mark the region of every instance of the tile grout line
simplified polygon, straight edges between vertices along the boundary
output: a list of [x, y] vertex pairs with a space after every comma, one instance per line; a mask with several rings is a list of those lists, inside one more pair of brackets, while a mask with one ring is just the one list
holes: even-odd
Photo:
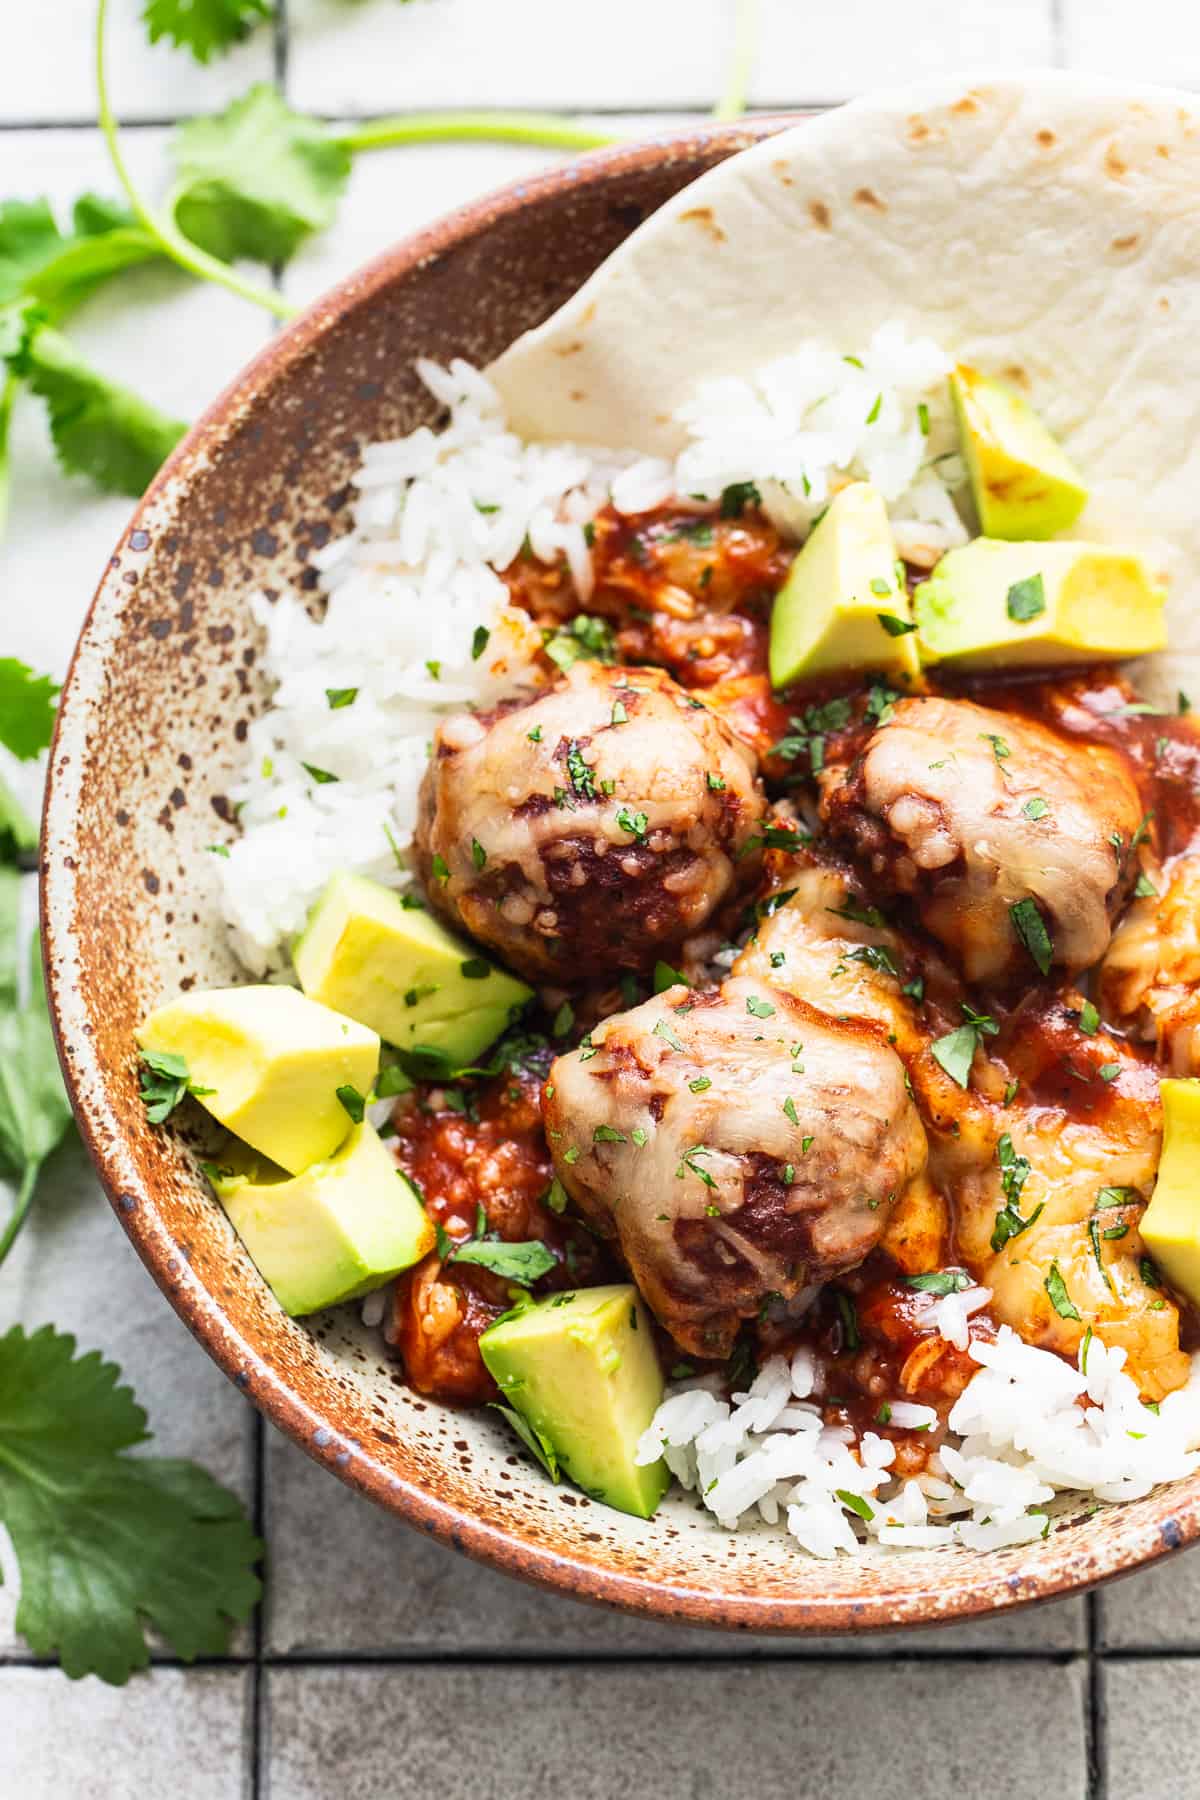
[[1049, 0], [1051, 36], [1051, 54], [1053, 65], [1057, 68], [1067, 68], [1068, 62], [1066, 39], [1065, 0]]
[[1104, 1656], [1099, 1594], [1094, 1588], [1085, 1595], [1087, 1648], [1086, 1677], [1084, 1695], [1084, 1715], [1087, 1794], [1088, 1800], [1107, 1800], [1107, 1756], [1106, 1725], [1103, 1702]]
[[[678, 118], [713, 124], [710, 106], [701, 100], [694, 103], [649, 103], [632, 107], [577, 104], [560, 109], [566, 118], [631, 119]], [[7, 132], [80, 132], [97, 130], [96, 118], [75, 117], [55, 119], [0, 119], [0, 137]], [[830, 110], [846, 104], [850, 96], [839, 99], [803, 99], [775, 105], [749, 107], [744, 116], [748, 120], [785, 113], [808, 114]], [[199, 114], [187, 112], [176, 115], [156, 115], [119, 121], [122, 134], [139, 131], [172, 129]], [[385, 115], [376, 110], [362, 114], [349, 109], [335, 112], [307, 111], [305, 115], [325, 124], [365, 125]], [[280, 58], [276, 52], [272, 77], [285, 93], [286, 66], [281, 74]], [[420, 111], [435, 115], [460, 110], [449, 107], [422, 109], [404, 106], [399, 113]], [[527, 110], [515, 105], [510, 110]]]

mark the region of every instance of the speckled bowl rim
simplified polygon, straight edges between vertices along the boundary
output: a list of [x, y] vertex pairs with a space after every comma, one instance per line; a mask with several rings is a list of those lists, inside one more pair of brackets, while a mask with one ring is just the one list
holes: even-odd
[[[1127, 1573], [1200, 1538], [1200, 1476], [1180, 1481], [1141, 1502], [1137, 1518], [1107, 1508], [1110, 1529], [1076, 1548], [1074, 1531], [1056, 1535], [1055, 1551], [1027, 1576], [990, 1565], [987, 1553], [947, 1564], [945, 1586], [899, 1592], [865, 1586], [859, 1599], [731, 1594], [606, 1569], [532, 1543], [399, 1477], [360, 1445], [339, 1452], [339, 1434], [243, 1336], [216, 1297], [191, 1275], [147, 1188], [132, 1195], [116, 1164], [122, 1123], [106, 1092], [106, 1070], [92, 1051], [82, 985], [73, 984], [68, 869], [76, 840], [72, 785], [62, 771], [86, 740], [90, 709], [101, 704], [103, 654], [89, 667], [87, 654], [104, 579], [87, 614], [63, 689], [46, 791], [41, 854], [43, 949], [50, 1007], [64, 1075], [79, 1129], [108, 1198], [144, 1265], [186, 1325], [224, 1372], [276, 1427], [351, 1487], [431, 1537], [501, 1571], [563, 1595], [654, 1618], [727, 1630], [800, 1634], [877, 1631], [966, 1620], [1066, 1595]], [[168, 486], [177, 488], [231, 434], [253, 398], [286, 383], [289, 373], [346, 313], [495, 221], [550, 197], [716, 145], [735, 151], [806, 115], [764, 116], [730, 125], [695, 125], [593, 153], [512, 183], [450, 213], [384, 252], [309, 306], [271, 340], [210, 406], [172, 454], [140, 502], [120, 542], [125, 543]]]

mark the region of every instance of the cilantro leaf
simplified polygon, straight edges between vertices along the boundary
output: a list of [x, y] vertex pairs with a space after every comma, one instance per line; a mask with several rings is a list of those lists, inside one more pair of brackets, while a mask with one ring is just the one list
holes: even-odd
[[1057, 1261], [1054, 1260], [1043, 1284], [1045, 1290], [1056, 1313], [1062, 1318], [1081, 1322], [1081, 1315], [1071, 1299]]
[[970, 1023], [966, 1023], [934, 1041], [930, 1047], [932, 1055], [949, 1077], [959, 1086], [965, 1090], [969, 1085], [970, 1072], [979, 1037], [978, 1029]]
[[1053, 960], [1053, 943], [1044, 919], [1035, 901], [1030, 897], [1009, 906], [1010, 919], [1016, 935], [1041, 973], [1047, 975]]
[[463, 1243], [453, 1251], [451, 1260], [480, 1266], [499, 1276], [523, 1286], [530, 1286], [556, 1265], [556, 1258], [540, 1240], [513, 1243], [487, 1239], [477, 1239]]
[[26, 297], [37, 299], [58, 322], [113, 275], [161, 256], [161, 247], [128, 210], [102, 196], [85, 194], [74, 203], [71, 233], [62, 232], [46, 200], [0, 202], [0, 304]]
[[960, 1269], [951, 1269], [910, 1276], [902, 1278], [902, 1284], [912, 1290], [942, 1296], [966, 1290], [973, 1285], [970, 1275]]
[[180, 421], [169, 419], [130, 390], [100, 374], [82, 360], [31, 299], [0, 306], [0, 356], [47, 404], [52, 438], [63, 470], [88, 476], [101, 490], [139, 497], [187, 427]]
[[273, 16], [272, 0], [147, 0], [142, 16], [151, 44], [167, 37], [177, 48], [189, 50], [197, 62], [205, 64], [213, 54], [225, 52], [244, 39], [257, 24]]
[[0, 660], [0, 742], [20, 760], [32, 760], [48, 747], [53, 733], [58, 685], [47, 676], [36, 675], [27, 665], [14, 658], [3, 656]]
[[76, 1357], [74, 1339], [47, 1326], [31, 1335], [15, 1326], [0, 1341], [0, 1517], [11, 1536], [21, 1575], [21, 1597], [15, 1624], [36, 1656], [59, 1656], [65, 1673], [74, 1680], [91, 1672], [118, 1686], [150, 1661], [144, 1630], [149, 1623], [187, 1660], [226, 1651], [232, 1622], [247, 1619], [261, 1592], [253, 1568], [262, 1550], [237, 1500], [202, 1470], [184, 1462], [129, 1457], [121, 1453], [146, 1439], [146, 1418], [114, 1366], [93, 1353]]
[[172, 146], [178, 175], [169, 209], [181, 231], [202, 249], [228, 263], [240, 258], [272, 264], [285, 264], [309, 235], [331, 224], [349, 176], [351, 161], [347, 151], [315, 120], [292, 111], [270, 83], [258, 83], [217, 116], [196, 118], [181, 126]]

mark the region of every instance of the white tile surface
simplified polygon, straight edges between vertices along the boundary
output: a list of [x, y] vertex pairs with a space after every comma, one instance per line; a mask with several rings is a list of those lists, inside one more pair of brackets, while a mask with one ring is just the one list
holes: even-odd
[[[711, 107], [720, 93], [732, 43], [735, 0], [611, 0], [581, 28], [581, 11], [555, 0], [423, 0], [407, 6], [346, 8], [343, 0], [291, 0], [290, 92], [299, 105], [330, 114], [489, 105], [583, 108]], [[843, 98], [872, 85], [952, 69], [1026, 67], [1053, 59], [1051, 0], [909, 0], [906, 5], [854, 0], [814, 7], [791, 0], [761, 0], [762, 38], [750, 91], [752, 104], [780, 106]]]
[[497, 1800], [509, 1796], [603, 1800], [627, 1794], [663, 1800], [750, 1800], [754, 1796], [787, 1796], [789, 1800], [862, 1800], [877, 1794], [943, 1800], [1081, 1800], [1085, 1793], [1081, 1666], [1052, 1667], [1017, 1662], [932, 1669], [924, 1665], [636, 1667], [273, 1670], [267, 1677], [271, 1722], [266, 1789], [272, 1800], [420, 1800]]
[[1200, 24], [1194, 7], [1181, 0], [1142, 0], [1133, 8], [1124, 0], [1062, 0], [1065, 50], [1069, 65], [1120, 77], [1191, 87], [1200, 86]]
[[[97, 112], [94, 66], [94, 0], [6, 0], [0, 9], [5, 39], [0, 54], [0, 124], [90, 122]], [[255, 80], [271, 79], [273, 64], [272, 34], [267, 28], [227, 57], [203, 67], [165, 42], [151, 48], [140, 20], [144, 0], [110, 0], [107, 51], [111, 101], [120, 119], [172, 119], [188, 113], [218, 108]]]
[[[150, 1800], [150, 1796], [177, 1796], [179, 1800], [237, 1800], [250, 1792], [243, 1733], [250, 1703], [250, 1673], [236, 1669], [157, 1670], [152, 1676], [136, 1676], [125, 1689], [112, 1689], [93, 1679], [72, 1684], [56, 1671], [0, 1667], [0, 1789], [8, 1800]], [[280, 1790], [274, 1800], [287, 1800]]]

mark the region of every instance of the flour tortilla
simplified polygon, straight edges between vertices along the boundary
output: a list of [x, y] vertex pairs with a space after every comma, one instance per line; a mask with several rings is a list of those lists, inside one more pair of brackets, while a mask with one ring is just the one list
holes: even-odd
[[687, 440], [672, 415], [702, 378], [750, 372], [813, 337], [853, 353], [888, 319], [933, 338], [955, 357], [1018, 383], [1077, 462], [1092, 489], [1088, 510], [1070, 534], [1139, 548], [1169, 583], [1170, 654], [1141, 664], [1139, 680], [1158, 699], [1200, 674], [1200, 103], [1184, 93], [1049, 72], [1033, 76], [937, 81], [865, 98], [767, 139], [706, 174], [653, 214], [550, 321], [519, 339], [489, 370], [521, 435], [637, 448], [672, 456]]

